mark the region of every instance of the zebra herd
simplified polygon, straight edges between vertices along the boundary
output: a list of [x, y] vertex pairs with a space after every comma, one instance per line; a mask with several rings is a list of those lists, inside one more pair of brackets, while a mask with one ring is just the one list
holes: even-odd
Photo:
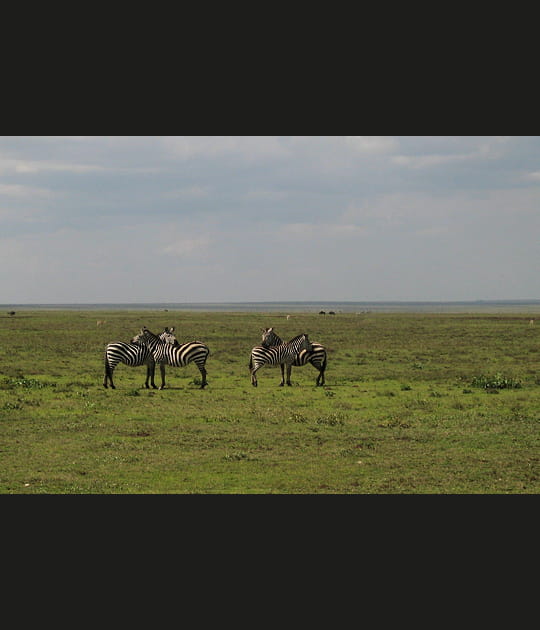
[[145, 327], [129, 343], [114, 342], [107, 345], [105, 352], [105, 373], [103, 385], [106, 389], [109, 383], [114, 390], [115, 388], [112, 377], [114, 369], [118, 363], [122, 362], [129, 366], [134, 367], [146, 364], [147, 368], [145, 387], [149, 389], [148, 380], [153, 388], [157, 388], [154, 381], [155, 364], [159, 362], [161, 377], [161, 389], [165, 388], [165, 364], [175, 367], [183, 367], [194, 361], [200, 371], [202, 376], [201, 390], [207, 385], [205, 363], [210, 351], [204, 343], [196, 341], [180, 344], [174, 335], [174, 327], [167, 328], [158, 336], [154, 334]]
[[[113, 378], [114, 369], [120, 362], [132, 367], [147, 365], [145, 387], [157, 389], [154, 379], [156, 362], [160, 365], [161, 383], [160, 389], [165, 388], [165, 365], [182, 368], [192, 362], [196, 364], [202, 376], [201, 390], [207, 385], [206, 361], [210, 353], [208, 346], [200, 341], [194, 341], [180, 344], [174, 334], [174, 327], [166, 327], [160, 335], [156, 335], [144, 326], [138, 335], [132, 338], [131, 342], [113, 342], [108, 344], [105, 351], [105, 372], [103, 386], [115, 389]], [[324, 386], [327, 361], [327, 352], [323, 345], [310, 341], [307, 334], [298, 335], [286, 343], [274, 332], [273, 328], [264, 328], [262, 334], [261, 344], [252, 348], [249, 363], [249, 367], [252, 385], [257, 387], [257, 371], [265, 365], [280, 365], [281, 371], [280, 387], [285, 385], [285, 365], [286, 367], [286, 382], [289, 387], [292, 366], [301, 367], [309, 363], [319, 371], [316, 381], [317, 386]]]
[[284, 386], [284, 374], [285, 364], [287, 368], [287, 386], [291, 385], [290, 379], [292, 366], [305, 366], [309, 361], [319, 372], [316, 381], [316, 386], [322, 386], [325, 382], [324, 374], [327, 362], [327, 356], [326, 349], [321, 344], [309, 341], [308, 335], [299, 335], [286, 343], [274, 332], [273, 328], [264, 328], [262, 336], [262, 345], [252, 348], [249, 366], [251, 375], [251, 383], [257, 387], [256, 371], [265, 364], [274, 365], [279, 364], [281, 369], [281, 379], [280, 386]]

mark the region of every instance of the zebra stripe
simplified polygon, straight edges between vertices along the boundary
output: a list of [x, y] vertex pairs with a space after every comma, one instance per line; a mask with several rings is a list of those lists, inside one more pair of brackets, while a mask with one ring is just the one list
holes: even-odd
[[[297, 355], [292, 365], [301, 367], [310, 363], [319, 371], [316, 381], [316, 386], [323, 386], [325, 383], [325, 371], [327, 364], [327, 355], [326, 348], [322, 345], [316, 342], [312, 342], [312, 351], [303, 350]], [[262, 336], [262, 346], [267, 347], [275, 346], [283, 343], [282, 339], [274, 332], [273, 328], [264, 328]], [[283, 383], [284, 365], [281, 366], [282, 376], [282, 385]]]
[[210, 352], [208, 346], [199, 341], [194, 341], [182, 344], [181, 345], [171, 333], [168, 337], [164, 332], [160, 338], [145, 327], [144, 326], [140, 333], [131, 341], [144, 343], [152, 355], [155, 362], [160, 364], [160, 368], [162, 376], [162, 382], [160, 389], [165, 388], [164, 364], [174, 367], [182, 367], [187, 366], [190, 362], [194, 362], [197, 366], [202, 376], [201, 390], [207, 385], [207, 372], [205, 366], [207, 358]]
[[[131, 343], [119, 342], [111, 342], [106, 346], [105, 355], [105, 372], [103, 384], [106, 389], [109, 383], [112, 389], [116, 388], [113, 381], [113, 372], [120, 361], [130, 367], [137, 367], [146, 364], [147, 368], [145, 387], [149, 388], [148, 383], [150, 379], [153, 389], [157, 388], [154, 381], [155, 367], [155, 361], [151, 353], [144, 343], [131, 341]], [[166, 329], [160, 336], [163, 340], [172, 338], [175, 339], [173, 334], [174, 328]]]
[[295, 360], [298, 353], [303, 350], [310, 351], [312, 346], [307, 334], [302, 334], [295, 337], [289, 341], [272, 347], [257, 346], [252, 349], [251, 353], [249, 366], [251, 375], [251, 382], [253, 386], [257, 386], [256, 372], [265, 365], [282, 365], [282, 381], [279, 386], [284, 386], [283, 371], [283, 365], [287, 365], [287, 385], [291, 385], [290, 379], [291, 367]]

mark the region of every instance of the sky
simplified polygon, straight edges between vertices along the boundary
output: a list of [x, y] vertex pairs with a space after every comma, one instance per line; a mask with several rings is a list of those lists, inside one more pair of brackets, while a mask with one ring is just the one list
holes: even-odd
[[0, 136], [0, 304], [295, 301], [452, 301], [540, 299], [540, 136], [114, 136]]

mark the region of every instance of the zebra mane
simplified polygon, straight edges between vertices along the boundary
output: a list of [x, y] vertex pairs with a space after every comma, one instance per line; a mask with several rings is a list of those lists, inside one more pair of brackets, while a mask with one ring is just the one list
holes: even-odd
[[299, 340], [303, 337], [307, 337], [308, 336], [306, 333], [302, 333], [302, 334], [296, 336], [290, 340], [289, 341], [288, 343], [292, 343]]

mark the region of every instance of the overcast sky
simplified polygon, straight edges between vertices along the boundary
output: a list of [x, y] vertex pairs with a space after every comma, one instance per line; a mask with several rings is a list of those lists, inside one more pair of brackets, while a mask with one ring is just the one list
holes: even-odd
[[472, 136], [196, 137], [12, 137], [0, 138], [0, 303], [185, 302], [277, 301], [296, 300], [327, 301], [540, 299], [540, 136], [505, 137]]

